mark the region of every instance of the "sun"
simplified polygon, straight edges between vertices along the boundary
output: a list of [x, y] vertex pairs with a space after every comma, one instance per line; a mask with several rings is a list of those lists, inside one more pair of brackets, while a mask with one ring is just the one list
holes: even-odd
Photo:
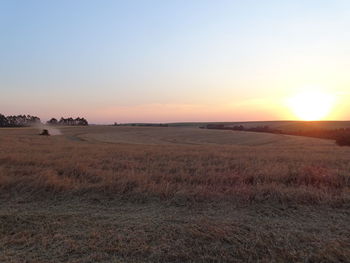
[[323, 92], [317, 91], [305, 91], [296, 95], [288, 100], [289, 107], [290, 107], [296, 117], [301, 120], [308, 121], [324, 120], [331, 112], [335, 101], [335, 97], [331, 94]]

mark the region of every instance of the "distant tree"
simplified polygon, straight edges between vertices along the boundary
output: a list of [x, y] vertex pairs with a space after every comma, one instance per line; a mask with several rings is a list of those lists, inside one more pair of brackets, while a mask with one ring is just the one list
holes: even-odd
[[66, 121], [67, 122], [65, 118], [61, 117], [58, 123], [58, 124], [62, 125], [66, 125]]
[[77, 117], [74, 121], [74, 125], [78, 125], [78, 126], [82, 125], [82, 119], [84, 118]]
[[75, 119], [75, 125], [83, 126], [87, 126], [88, 124], [88, 122], [85, 118], [81, 118], [79, 117]]
[[7, 116], [8, 126], [11, 127], [16, 127], [17, 125], [15, 116]]
[[47, 124], [52, 125], [58, 125], [58, 120], [55, 118], [51, 118], [48, 122], [47, 120]]
[[8, 124], [8, 120], [4, 115], [0, 114], [0, 127], [8, 127], [9, 123]]
[[219, 124], [207, 124], [206, 128], [209, 129], [225, 129], [226, 128], [225, 125]]
[[71, 117], [70, 117], [65, 121], [67, 121], [67, 125], [73, 126], [74, 125], [75, 125], [74, 119]]
[[41, 122], [40, 118], [39, 118], [35, 116], [33, 116], [27, 115], [26, 123], [30, 125], [36, 124]]
[[336, 135], [336, 143], [340, 146], [350, 146], [350, 131], [348, 132], [344, 132], [340, 134]]
[[232, 127], [233, 130], [244, 131], [245, 129], [243, 125], [238, 125], [240, 126], [237, 125]]

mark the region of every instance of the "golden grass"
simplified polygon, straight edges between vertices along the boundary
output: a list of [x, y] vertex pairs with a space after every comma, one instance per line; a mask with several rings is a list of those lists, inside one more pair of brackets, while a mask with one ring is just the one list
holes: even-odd
[[[180, 145], [176, 144], [158, 145], [103, 144], [92, 142], [70, 140], [63, 136], [56, 136], [45, 138], [34, 135], [10, 135], [2, 135], [0, 158], [0, 189], [10, 191], [38, 193], [45, 192], [57, 193], [66, 192], [77, 194], [93, 192], [113, 194], [117, 196], [133, 195], [144, 198], [157, 197], [162, 199], [211, 200], [233, 200], [251, 202], [271, 200], [280, 202], [319, 203], [334, 203], [341, 204], [349, 201], [349, 148], [340, 148], [327, 141], [309, 139], [287, 136], [283, 136], [274, 143], [268, 143], [262, 146], [222, 145]], [[252, 137], [262, 135], [246, 133]], [[155, 128], [164, 131], [169, 128]], [[315, 141], [321, 141], [320, 145], [316, 145]], [[87, 134], [81, 138], [89, 138]], [[231, 133], [232, 138], [237, 133]], [[218, 130], [217, 135], [223, 134]], [[264, 133], [261, 140], [265, 140]], [[282, 145], [281, 140], [287, 142]]]
[[[29, 262], [209, 262], [215, 261], [246, 262], [303, 262], [345, 262], [350, 256], [349, 245], [350, 157], [350, 148], [339, 147], [330, 141], [289, 136], [237, 133], [217, 131], [202, 134], [200, 129], [183, 128], [183, 135], [178, 128], [87, 127], [83, 128], [64, 128], [62, 136], [43, 137], [37, 135], [38, 131], [31, 129], [0, 129], [0, 250], [0, 262], [23, 262], [24, 257]], [[123, 143], [118, 143], [122, 138], [127, 138]]]
[[251, 133], [235, 131], [221, 130], [200, 129], [191, 127], [143, 127], [91, 127], [85, 130], [85, 133], [78, 133], [79, 129], [65, 129], [68, 134], [75, 135], [79, 138], [90, 141], [94, 141], [112, 143], [121, 143], [155, 145], [183, 144], [198, 145], [243, 145], [248, 146], [271, 145], [275, 146], [279, 145], [284, 147], [292, 145], [297, 146], [312, 145], [316, 146], [325, 145], [333, 145], [333, 142], [325, 140], [314, 139], [276, 134], [262, 133]]

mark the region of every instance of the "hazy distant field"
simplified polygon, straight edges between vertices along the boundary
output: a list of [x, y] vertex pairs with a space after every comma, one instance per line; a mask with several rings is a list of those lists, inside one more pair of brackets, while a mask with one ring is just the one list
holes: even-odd
[[83, 134], [79, 130], [67, 129], [65, 133], [74, 135], [81, 139], [89, 141], [96, 141], [114, 143], [149, 144], [182, 144], [205, 145], [243, 145], [248, 146], [271, 145], [275, 146], [278, 145], [288, 146], [292, 145], [296, 146], [311, 145], [331, 145], [335, 144], [331, 141], [292, 136], [279, 135], [264, 133], [252, 133], [235, 131], [215, 130], [202, 129], [187, 127], [189, 128], [177, 127], [92, 127]]
[[338, 147], [333, 141], [300, 137], [270, 134], [197, 129], [189, 127], [123, 127], [92, 126], [60, 128], [62, 135], [46, 137], [37, 135], [39, 131], [31, 128], [11, 129], [0, 129], [0, 262], [204, 262], [293, 262], [347, 262], [350, 257], [350, 161], [350, 147]]
[[[268, 126], [273, 129], [277, 129], [285, 131], [291, 131], [308, 130], [316, 128], [323, 129], [327, 129], [350, 128], [350, 121], [260, 121], [262, 122], [256, 121], [251, 121], [249, 122], [220, 122], [216, 124], [224, 124], [228, 126], [235, 126], [242, 125], [247, 128], [250, 128], [260, 126]], [[211, 122], [207, 123], [173, 123], [169, 125], [176, 127], [196, 127], [205, 126], [208, 124], [214, 124], [216, 123]]]

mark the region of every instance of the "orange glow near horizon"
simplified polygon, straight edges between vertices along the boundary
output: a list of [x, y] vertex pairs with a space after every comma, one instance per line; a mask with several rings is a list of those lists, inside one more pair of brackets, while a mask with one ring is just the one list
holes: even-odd
[[313, 121], [324, 120], [330, 116], [335, 105], [335, 100], [336, 100], [335, 96], [329, 93], [318, 91], [306, 91], [298, 94], [288, 100], [288, 105], [298, 119], [304, 121]]

